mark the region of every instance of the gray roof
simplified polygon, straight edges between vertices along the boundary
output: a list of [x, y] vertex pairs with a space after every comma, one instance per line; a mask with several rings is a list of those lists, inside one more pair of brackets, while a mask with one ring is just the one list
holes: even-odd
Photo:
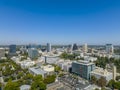
[[32, 67], [34, 68], [29, 68], [29, 70], [34, 72], [36, 74], [46, 74], [47, 72], [43, 70], [42, 69], [37, 67]]

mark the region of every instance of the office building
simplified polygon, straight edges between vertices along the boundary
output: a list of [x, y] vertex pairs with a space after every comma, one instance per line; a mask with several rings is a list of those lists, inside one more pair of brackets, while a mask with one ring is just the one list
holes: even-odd
[[87, 44], [84, 44], [83, 47], [83, 52], [86, 53], [88, 52], [88, 48]]
[[106, 50], [107, 54], [113, 54], [114, 52], [114, 48], [112, 44], [106, 44]]
[[9, 48], [9, 55], [16, 55], [16, 45], [10, 45]]
[[90, 73], [91, 76], [95, 76], [98, 80], [99, 79], [102, 77], [104, 77], [107, 81], [108, 83], [112, 78], [113, 74], [112, 73], [107, 71], [106, 69], [100, 68], [99, 67], [97, 68], [91, 72]]
[[77, 44], [73, 44], [72, 49], [73, 51], [78, 50], [78, 48]]
[[82, 60], [78, 61], [74, 61], [72, 64], [72, 73], [76, 74], [85, 79], [89, 80], [90, 78], [90, 72], [94, 70], [95, 68], [95, 64], [87, 61], [83, 61]]
[[33, 48], [29, 48], [28, 51], [28, 56], [32, 59], [37, 59], [38, 57], [38, 53], [37, 49]]
[[47, 43], [47, 52], [51, 52], [51, 44], [49, 43]]
[[5, 49], [4, 48], [0, 48], [0, 58], [3, 57], [5, 57]]

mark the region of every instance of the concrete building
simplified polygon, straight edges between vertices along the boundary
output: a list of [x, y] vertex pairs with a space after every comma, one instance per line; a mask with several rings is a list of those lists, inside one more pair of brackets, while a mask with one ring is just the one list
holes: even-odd
[[95, 68], [95, 64], [87, 61], [83, 61], [82, 60], [78, 61], [74, 61], [72, 64], [72, 73], [76, 74], [85, 79], [89, 80], [90, 78], [90, 72], [94, 70]]
[[86, 53], [88, 52], [88, 48], [87, 44], [84, 44], [83, 47], [83, 52]]
[[51, 44], [49, 43], [47, 43], [47, 52], [51, 52]]
[[30, 60], [23, 60], [25, 61], [21, 61], [20, 64], [21, 68], [25, 69], [26, 68], [30, 68], [30, 67], [35, 65], [35, 62]]
[[47, 66], [42, 66], [40, 67], [50, 75], [53, 74], [55, 69], [54, 66], [50, 65], [45, 65]]
[[113, 80], [116, 80], [116, 66], [113, 66]]
[[37, 49], [33, 48], [29, 48], [28, 51], [28, 56], [32, 59], [37, 59], [38, 57], [38, 53]]
[[96, 57], [84, 56], [84, 60], [86, 61], [93, 62], [97, 60], [97, 58]]
[[33, 68], [29, 68], [29, 72], [34, 75], [42, 75], [43, 79], [44, 78], [47, 76], [47, 72], [38, 67], [31, 67]]
[[59, 59], [59, 57], [57, 56], [45, 56], [44, 59], [45, 63], [51, 64], [55, 64]]
[[0, 48], [0, 60], [1, 58], [1, 57], [5, 57], [5, 49], [4, 48]]
[[114, 52], [114, 48], [112, 44], [106, 44], [106, 52], [109, 54], [113, 54]]
[[106, 69], [101, 68], [97, 68], [89, 73], [91, 74], [89, 75], [94, 76], [98, 79], [101, 79], [99, 78], [104, 77], [107, 81], [108, 82], [113, 78], [113, 74], [112, 73], [107, 71]]

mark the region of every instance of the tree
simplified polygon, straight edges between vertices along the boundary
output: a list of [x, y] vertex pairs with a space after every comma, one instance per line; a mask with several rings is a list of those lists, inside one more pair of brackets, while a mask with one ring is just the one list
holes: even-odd
[[46, 83], [45, 85], [42, 81], [36, 80], [38, 81], [34, 81], [31, 86], [31, 90], [46, 90]]
[[115, 83], [115, 81], [113, 80], [111, 80], [109, 81], [107, 86], [111, 88], [113, 88], [113, 87]]
[[97, 87], [95, 90], [99, 90]]
[[20, 90], [18, 84], [16, 82], [12, 82], [11, 80], [9, 81], [8, 82], [4, 88], [4, 90]]
[[54, 75], [49, 75], [44, 79], [44, 83], [49, 84], [55, 82], [56, 76]]
[[37, 76], [33, 77], [33, 80], [36, 81], [43, 81], [42, 75], [35, 75]]
[[120, 80], [120, 76], [116, 76], [116, 80]]
[[120, 90], [120, 82], [115, 82], [114, 84], [114, 88]]
[[61, 67], [60, 67], [56, 65], [55, 68], [55, 72], [57, 72], [61, 71]]
[[91, 76], [91, 80], [90, 80], [92, 84], [96, 84], [97, 82], [97, 78], [95, 76]]
[[107, 81], [106, 80], [104, 77], [100, 77], [102, 78], [98, 79], [98, 86], [102, 87], [106, 86]]

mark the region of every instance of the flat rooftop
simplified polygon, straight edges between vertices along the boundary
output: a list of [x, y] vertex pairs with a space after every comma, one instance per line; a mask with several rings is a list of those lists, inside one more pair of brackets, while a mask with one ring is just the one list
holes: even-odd
[[43, 69], [36, 67], [32, 67], [34, 68], [30, 68], [28, 69], [32, 71], [36, 74], [43, 74], [48, 73], [46, 71], [42, 70]]
[[74, 61], [74, 63], [76, 63], [84, 65], [93, 65], [94, 63], [88, 61], [82, 60], [78, 60], [80, 61]]

